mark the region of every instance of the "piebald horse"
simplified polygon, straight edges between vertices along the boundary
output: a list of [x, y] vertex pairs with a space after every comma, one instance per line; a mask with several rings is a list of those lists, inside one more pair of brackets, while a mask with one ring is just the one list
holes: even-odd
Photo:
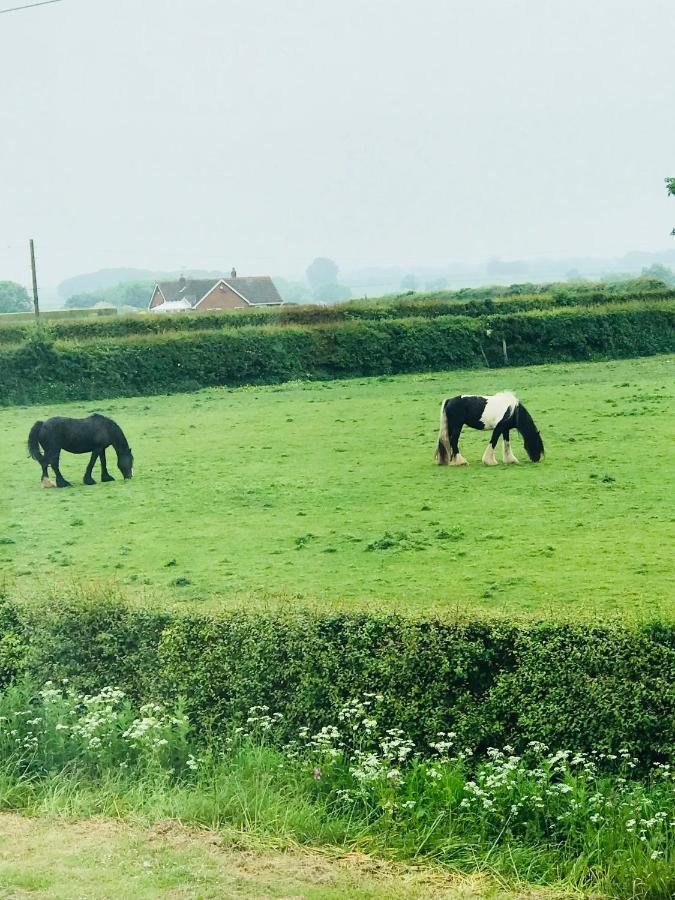
[[503, 459], [505, 464], [514, 464], [518, 462], [510, 447], [510, 430], [515, 429], [523, 436], [525, 450], [532, 462], [538, 462], [544, 453], [543, 441], [530, 414], [513, 393], [505, 391], [490, 396], [472, 395], [461, 395], [441, 401], [440, 427], [435, 458], [438, 465], [454, 465], [459, 466], [468, 464], [459, 451], [458, 442], [464, 424], [478, 430], [492, 430], [490, 441], [482, 457], [484, 465], [497, 465], [495, 450], [499, 437], [503, 437]]

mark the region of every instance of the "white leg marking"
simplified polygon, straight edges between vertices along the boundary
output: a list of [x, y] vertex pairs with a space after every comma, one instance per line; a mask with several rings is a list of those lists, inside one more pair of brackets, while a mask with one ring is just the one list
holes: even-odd
[[43, 488], [54, 488], [55, 484], [52, 482], [50, 478], [46, 477], [44, 477], [41, 481]]
[[504, 441], [503, 454], [503, 460], [505, 464], [517, 464], [518, 460], [517, 459], [511, 450], [510, 446], [510, 442]]
[[462, 457], [461, 453], [457, 453], [455, 457], [452, 460], [451, 464], [457, 466], [469, 465], [466, 459]]
[[498, 465], [495, 455], [494, 448], [489, 443], [483, 455], [482, 460], [483, 464], [491, 466]]

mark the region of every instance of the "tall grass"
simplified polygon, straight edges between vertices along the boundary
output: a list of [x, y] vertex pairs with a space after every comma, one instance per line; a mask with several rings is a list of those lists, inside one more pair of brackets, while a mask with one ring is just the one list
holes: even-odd
[[636, 778], [639, 762], [625, 749], [616, 754], [557, 752], [533, 741], [521, 756], [507, 746], [476, 759], [470, 748], [456, 747], [453, 732], [429, 736], [427, 752], [420, 752], [399, 728], [382, 729], [378, 721], [379, 695], [368, 695], [347, 703], [334, 721], [312, 734], [306, 727], [289, 743], [277, 743], [274, 732], [281, 718], [263, 706], [253, 708], [245, 724], [213, 742], [193, 733], [179, 703], [173, 711], [152, 703], [136, 707], [122, 691], [110, 687], [90, 696], [50, 683], [39, 690], [26, 682], [7, 689], [0, 699], [0, 808], [81, 817], [96, 815], [139, 818], [148, 821], [171, 818], [224, 830], [231, 839], [282, 846], [291, 842], [341, 845], [410, 860], [432, 859], [458, 871], [491, 870], [507, 879], [566, 884], [622, 898], [671, 898], [675, 892], [675, 780], [668, 764], [654, 765], [647, 777]]

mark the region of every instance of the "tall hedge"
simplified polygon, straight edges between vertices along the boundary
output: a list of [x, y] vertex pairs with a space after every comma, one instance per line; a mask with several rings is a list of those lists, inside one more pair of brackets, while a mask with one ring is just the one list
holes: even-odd
[[504, 365], [508, 362], [521, 364], [647, 355], [675, 350], [675, 307], [668, 302], [597, 309], [585, 308], [468, 318], [457, 316], [335, 323], [331, 325], [221, 329], [216, 331], [77, 343], [53, 342], [39, 335], [19, 346], [0, 350], [0, 404], [89, 399], [185, 391], [208, 386], [276, 382], [295, 379], [343, 377]]
[[[435, 318], [452, 315], [474, 318], [491, 314], [510, 314], [536, 310], [553, 310], [564, 307], [597, 307], [629, 302], [638, 304], [675, 301], [675, 291], [662, 286], [647, 289], [636, 286], [622, 293], [608, 286], [595, 285], [586, 287], [539, 289], [530, 285], [531, 290], [507, 293], [486, 289], [383, 298], [379, 300], [350, 302], [324, 306], [308, 305], [194, 314], [158, 315], [154, 314], [125, 316], [99, 320], [53, 321], [44, 325], [51, 338], [62, 340], [85, 340], [173, 333], [183, 333], [268, 325], [318, 325], [363, 320], [383, 321], [411, 318]], [[0, 316], [0, 345], [23, 343], [35, 332], [33, 324], [17, 324], [11, 316], [5, 323]], [[63, 312], [78, 313], [77, 309]]]
[[263, 704], [284, 715], [283, 738], [294, 737], [302, 724], [317, 728], [334, 721], [343, 702], [369, 691], [384, 695], [380, 716], [388, 726], [401, 726], [420, 743], [441, 731], [456, 730], [460, 744], [482, 750], [507, 743], [520, 747], [532, 739], [554, 747], [612, 752], [626, 746], [646, 764], [675, 755], [675, 625], [564, 624], [505, 621], [448, 622], [437, 619], [415, 620], [379, 614], [253, 613], [184, 616], [129, 608], [113, 598], [99, 602], [89, 599], [44, 604], [34, 611], [7, 601], [0, 605], [0, 680], [5, 684], [27, 675], [37, 681], [67, 677], [86, 691], [116, 684], [139, 698], [173, 701], [177, 695], [185, 696], [190, 717], [199, 734], [217, 735], [246, 718], [250, 706]]

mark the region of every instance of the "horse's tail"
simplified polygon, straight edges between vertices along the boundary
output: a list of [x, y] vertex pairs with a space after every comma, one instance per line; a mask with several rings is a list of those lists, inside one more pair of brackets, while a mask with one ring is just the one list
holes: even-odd
[[446, 408], [447, 399], [444, 399], [441, 404], [440, 413], [440, 425], [437, 446], [435, 456], [435, 460], [438, 465], [446, 465], [449, 463], [450, 451], [448, 425]]
[[531, 461], [538, 462], [544, 454], [544, 445], [541, 437], [531, 416], [525, 407], [519, 402], [516, 413], [516, 427], [523, 438], [525, 449]]
[[28, 447], [29, 456], [41, 464], [44, 464], [45, 459], [41, 451], [38, 435], [43, 425], [43, 421], [39, 420], [32, 427], [29, 433], [27, 445]]

